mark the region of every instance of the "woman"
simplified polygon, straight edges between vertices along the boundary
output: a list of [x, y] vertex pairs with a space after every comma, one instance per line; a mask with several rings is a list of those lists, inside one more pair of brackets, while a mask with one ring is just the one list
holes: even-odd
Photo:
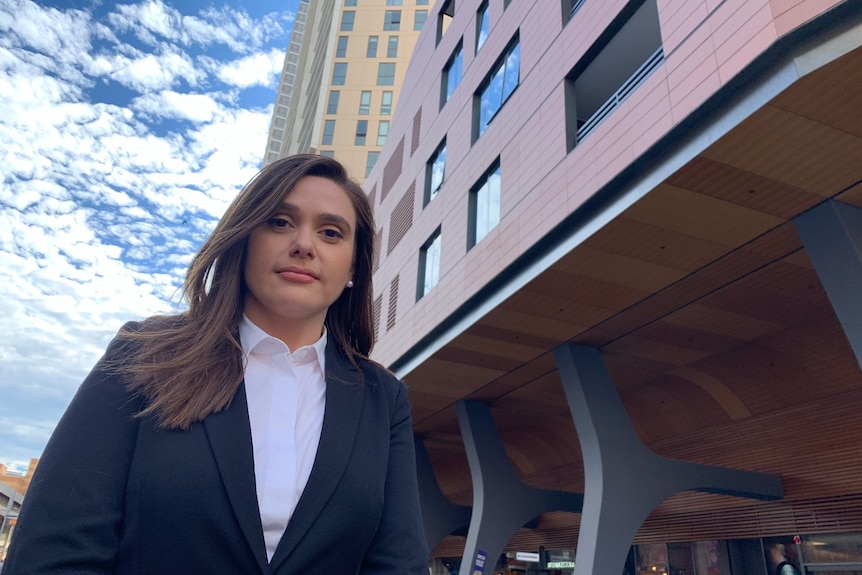
[[418, 500], [410, 412], [404, 385], [367, 357], [373, 345], [372, 292], [373, 217], [365, 195], [334, 159], [300, 154], [268, 165], [242, 190], [191, 263], [183, 289], [190, 308], [184, 313], [125, 325], [81, 387], [47, 445], [28, 492], [3, 573], [284, 574], [427, 574], [427, 558]]

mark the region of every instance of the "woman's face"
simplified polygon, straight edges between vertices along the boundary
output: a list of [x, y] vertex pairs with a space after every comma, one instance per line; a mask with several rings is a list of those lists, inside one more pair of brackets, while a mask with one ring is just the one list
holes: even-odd
[[314, 176], [305, 176], [298, 181], [268, 220], [258, 225], [248, 238], [244, 275], [247, 291], [244, 303], [244, 312], [256, 325], [292, 346], [288, 340], [295, 340], [301, 332], [306, 335], [316, 334], [311, 341], [301, 341], [302, 346], [319, 338], [328, 308], [340, 295], [352, 277], [357, 214], [347, 193], [330, 179]]

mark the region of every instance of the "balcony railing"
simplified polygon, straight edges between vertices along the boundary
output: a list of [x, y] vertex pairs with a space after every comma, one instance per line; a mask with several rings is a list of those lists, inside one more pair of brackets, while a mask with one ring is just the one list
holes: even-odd
[[590, 133], [640, 85], [663, 62], [663, 48], [659, 47], [634, 73], [631, 77], [624, 82], [619, 89], [582, 124], [578, 127], [576, 143], [582, 140]]

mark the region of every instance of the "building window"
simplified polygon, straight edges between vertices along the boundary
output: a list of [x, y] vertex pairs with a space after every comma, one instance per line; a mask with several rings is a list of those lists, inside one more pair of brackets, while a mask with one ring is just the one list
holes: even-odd
[[389, 36], [388, 40], [387, 53], [387, 58], [396, 58], [398, 53], [399, 37], [397, 36]]
[[386, 0], [386, 5], [389, 6], [402, 6], [402, 0]]
[[383, 29], [386, 31], [396, 31], [400, 30], [401, 14], [401, 10], [387, 10], [385, 12], [384, 25]]
[[438, 14], [437, 27], [437, 36], [436, 40], [438, 45], [449, 25], [450, 24], [455, 12], [455, 0], [445, 0], [442, 5]]
[[334, 158], [334, 151], [332, 150], [323, 150], [318, 154], [321, 156], [332, 158]]
[[481, 4], [477, 13], [476, 28], [476, 47], [475, 52], [478, 53], [487, 39], [489, 31], [489, 16], [488, 1], [486, 0]]
[[441, 84], [441, 109], [451, 97], [455, 89], [460, 82], [462, 73], [462, 43], [459, 42], [450, 58], [443, 69], [443, 76]]
[[355, 6], [353, 7], [357, 6], [357, 0], [345, 0], [344, 5], [346, 7]]
[[384, 146], [388, 135], [390, 122], [385, 120], [379, 122], [378, 128], [377, 145], [380, 146]]
[[426, 22], [427, 18], [428, 10], [416, 10], [414, 14], [414, 24], [413, 31], [420, 31]]
[[437, 194], [444, 180], [445, 173], [446, 151], [446, 141], [444, 139], [426, 164], [426, 184], [423, 205], [427, 205]]
[[361, 115], [369, 115], [370, 113], [371, 98], [372, 94], [371, 91], [362, 91], [360, 97], [359, 111], [357, 112]]
[[355, 16], [355, 11], [343, 11], [340, 29], [342, 31], [352, 31], [354, 26]]
[[420, 251], [419, 264], [419, 276], [417, 284], [417, 301], [430, 292], [439, 282], [440, 270], [441, 244], [441, 235], [439, 227], [422, 247]]
[[562, 0], [563, 18], [563, 24], [565, 25], [575, 14], [582, 6], [585, 2], [585, 0]]
[[382, 94], [380, 111], [380, 115], [390, 115], [392, 110], [393, 92], [391, 91], [384, 91]]
[[333, 143], [335, 127], [335, 120], [325, 120], [323, 134], [321, 142], [322, 145], [332, 145]]
[[327, 114], [338, 114], [338, 107], [340, 96], [340, 91], [336, 90], [330, 91], [327, 106]]
[[366, 57], [370, 58], [374, 58], [377, 56], [378, 36], [369, 36], [367, 46], [366, 53]]
[[390, 86], [394, 85], [395, 75], [395, 63], [379, 63], [378, 68], [377, 85], [384, 86]]
[[365, 145], [366, 141], [368, 120], [358, 120], [356, 129], [354, 146]]
[[347, 63], [335, 63], [333, 68], [332, 85], [344, 85], [346, 80], [347, 70]]
[[429, 5], [429, 0], [416, 0], [416, 5]]
[[469, 201], [468, 249], [479, 243], [500, 221], [501, 172], [498, 158], [492, 166], [475, 185], [471, 190]]
[[518, 37], [516, 36], [481, 85], [476, 97], [478, 112], [475, 116], [473, 137], [474, 141], [484, 133], [490, 123], [518, 85], [519, 79], [520, 46]]
[[348, 36], [339, 36], [337, 41], [336, 56], [338, 58], [342, 58], [346, 57], [348, 42]]
[[370, 174], [376, 164], [377, 160], [379, 159], [380, 153], [379, 151], [369, 151], [367, 157], [366, 167], [365, 172], [366, 179]]
[[590, 49], [592, 57], [576, 64], [566, 77], [565, 86], [565, 97], [567, 148], [570, 150], [594, 130], [663, 63], [664, 57], [656, 0], [647, 0], [630, 17], [620, 16], [608, 27], [606, 44]]

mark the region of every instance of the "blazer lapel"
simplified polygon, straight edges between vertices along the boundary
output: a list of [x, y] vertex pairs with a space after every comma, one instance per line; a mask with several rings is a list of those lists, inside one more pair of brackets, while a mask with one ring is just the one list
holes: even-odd
[[257, 499], [254, 472], [253, 450], [244, 381], [228, 408], [204, 419], [203, 424], [218, 466], [222, 481], [233, 509], [243, 533], [262, 571], [266, 572], [267, 566], [266, 552]]
[[356, 370], [341, 353], [333, 341], [326, 346], [326, 399], [323, 424], [317, 453], [308, 482], [270, 564], [274, 573], [299, 544], [331, 497], [345, 470], [353, 449], [353, 443], [360, 419], [365, 385], [360, 383]]

